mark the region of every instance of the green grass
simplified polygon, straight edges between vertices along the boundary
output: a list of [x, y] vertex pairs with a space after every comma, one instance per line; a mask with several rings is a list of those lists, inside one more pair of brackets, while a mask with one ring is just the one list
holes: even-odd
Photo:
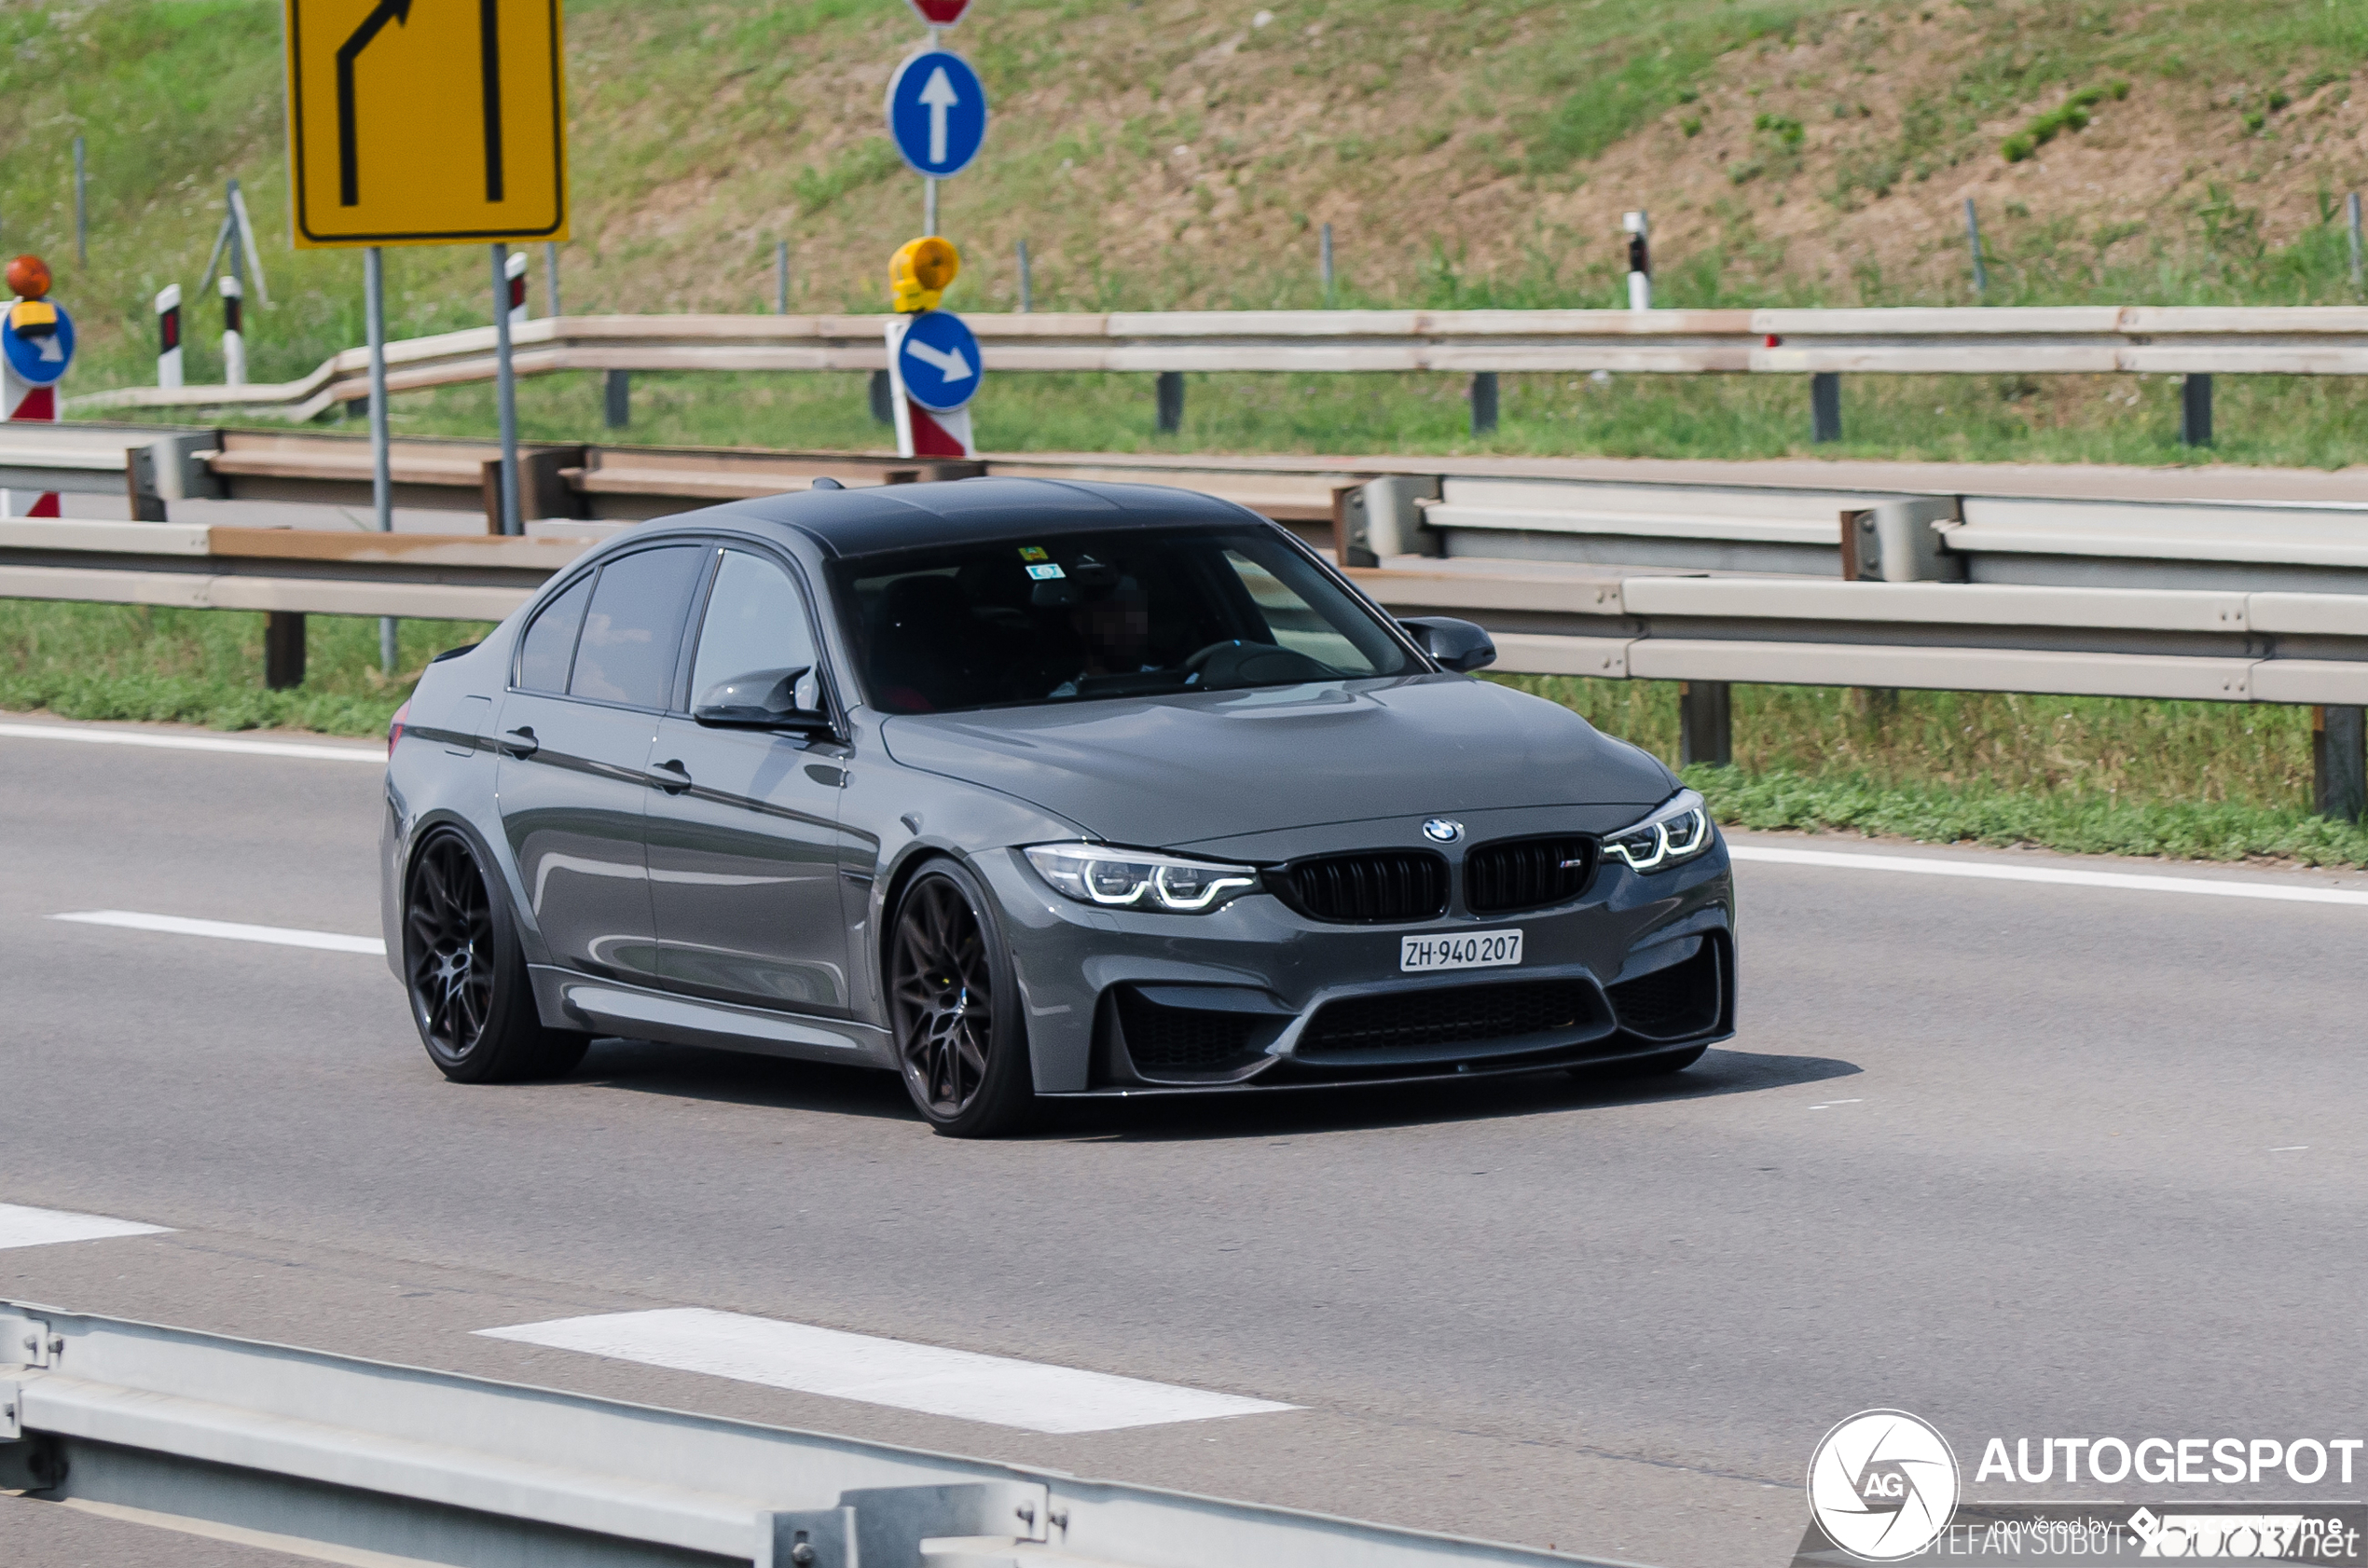
[[263, 689], [263, 615], [233, 612], [0, 600], [0, 710], [45, 709], [71, 719], [181, 722], [225, 730], [286, 728], [345, 736], [380, 735], [433, 654], [480, 638], [486, 628], [462, 623], [406, 622], [401, 626], [398, 672], [391, 678], [379, 672], [377, 622], [359, 618], [308, 617], [308, 679], [298, 689], [276, 693]]
[[[1852, 832], [1940, 842], [2036, 845], [2063, 850], [2210, 860], [2278, 857], [2316, 864], [2368, 865], [2368, 828], [2317, 819], [2308, 812], [2309, 735], [2306, 710], [2227, 705], [1905, 692], [1890, 706], [1833, 690], [1739, 685], [1735, 690], [1737, 767], [1687, 769], [1725, 822], [1754, 828]], [[397, 675], [379, 673], [375, 623], [362, 618], [309, 617], [308, 681], [296, 691], [262, 689], [262, 616], [237, 612], [0, 600], [0, 710], [46, 709], [65, 718], [182, 722], [226, 730], [285, 728], [344, 736], [379, 736], [434, 653], [482, 637], [485, 627], [450, 623], [404, 622]], [[1508, 676], [1496, 679], [1566, 704], [1599, 726], [1675, 760], [1676, 693], [1671, 684]]]
[[[1936, 842], [2036, 846], [2068, 851], [2222, 860], [2276, 857], [2314, 864], [2368, 865], [2368, 826], [2325, 820], [2311, 813], [2310, 712], [2287, 707], [1904, 691], [1890, 700], [1838, 689], [1739, 685], [1733, 689], [1736, 766], [1686, 770], [1724, 822], [1751, 828], [1853, 832]], [[1495, 679], [1566, 704], [1602, 728], [1675, 762], [1678, 703], [1673, 684], [1504, 675]]]

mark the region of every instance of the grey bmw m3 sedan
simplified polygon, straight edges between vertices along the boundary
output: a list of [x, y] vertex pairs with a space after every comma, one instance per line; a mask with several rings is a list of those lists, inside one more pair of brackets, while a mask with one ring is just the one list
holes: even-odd
[[893, 1069], [930, 1124], [956, 1136], [1008, 1133], [1053, 1099], [1248, 1092], [1557, 1069], [1676, 1071], [1733, 1030], [1735, 925], [1728, 856], [1700, 801], [1655, 759], [1555, 704], [1469, 675], [1495, 655], [1480, 627], [1441, 616], [1393, 620], [1293, 534], [1231, 502], [1157, 487], [984, 478], [859, 489], [830, 487], [640, 524], [580, 557], [482, 643], [436, 659], [391, 731], [381, 868], [387, 952], [431, 1059], [450, 1079], [479, 1083], [565, 1074], [604, 1035]]

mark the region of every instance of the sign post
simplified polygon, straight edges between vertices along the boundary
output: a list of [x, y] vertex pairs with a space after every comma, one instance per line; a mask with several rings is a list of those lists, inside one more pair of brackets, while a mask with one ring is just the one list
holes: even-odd
[[939, 236], [938, 183], [968, 168], [984, 146], [989, 106], [983, 83], [966, 60], [939, 47], [943, 29], [960, 21], [970, 0], [909, 0], [929, 29], [929, 47], [905, 60], [890, 79], [886, 99], [887, 128], [901, 157], [924, 180], [924, 236], [900, 248], [890, 263], [893, 316], [886, 327], [890, 400], [902, 456], [970, 457], [975, 454], [968, 408], [984, 374], [976, 338], [958, 316], [936, 307], [960, 268], [958, 253]]
[[[15, 257], [6, 268], [5, 283], [14, 296], [0, 318], [0, 417], [7, 420], [51, 422], [57, 419], [56, 386], [70, 366], [76, 345], [75, 326], [66, 312], [47, 297], [52, 280], [48, 268], [35, 255]], [[22, 512], [17, 511], [14, 493], [0, 488], [0, 516], [60, 517], [60, 496], [54, 492], [39, 493]]]
[[[430, 6], [401, 0], [284, 0], [294, 238], [297, 248], [365, 248], [373, 342], [383, 344], [383, 276], [375, 250], [386, 245], [479, 242], [493, 246], [492, 296], [503, 423], [502, 531], [519, 532], [514, 383], [510, 359], [511, 282], [504, 262], [511, 241], [563, 241], [568, 235], [563, 59], [560, 0], [481, 0], [475, 6]], [[386, 466], [383, 359], [374, 358], [372, 420], [377, 466]], [[379, 527], [391, 528], [391, 513], [381, 505]]]

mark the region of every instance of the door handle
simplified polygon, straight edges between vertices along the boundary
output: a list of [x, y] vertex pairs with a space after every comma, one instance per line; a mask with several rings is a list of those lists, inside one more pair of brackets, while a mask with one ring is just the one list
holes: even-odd
[[516, 758], [530, 757], [539, 750], [539, 741], [530, 726], [522, 726], [502, 735], [498, 743], [501, 750]]
[[[686, 768], [679, 760], [651, 764], [650, 770], [657, 786], [669, 794], [677, 794], [688, 790], [693, 783]], [[665, 775], [675, 776], [670, 778]]]

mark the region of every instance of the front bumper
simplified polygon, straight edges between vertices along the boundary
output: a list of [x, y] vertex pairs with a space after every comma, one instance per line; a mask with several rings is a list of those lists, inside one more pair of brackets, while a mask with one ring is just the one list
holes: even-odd
[[[1000, 902], [1023, 995], [1038, 1093], [1049, 1094], [1167, 1093], [1459, 1077], [1634, 1058], [1732, 1034], [1734, 1012], [1732, 883], [1723, 843], [1694, 862], [1648, 874], [1607, 862], [1577, 901], [1495, 918], [1458, 915], [1406, 925], [1346, 925], [1311, 921], [1269, 894], [1247, 895], [1205, 916], [1092, 909], [1052, 892], [1014, 851], [988, 852], [971, 862]], [[1523, 962], [1511, 968], [1404, 974], [1397, 965], [1403, 935], [1521, 929]]]

